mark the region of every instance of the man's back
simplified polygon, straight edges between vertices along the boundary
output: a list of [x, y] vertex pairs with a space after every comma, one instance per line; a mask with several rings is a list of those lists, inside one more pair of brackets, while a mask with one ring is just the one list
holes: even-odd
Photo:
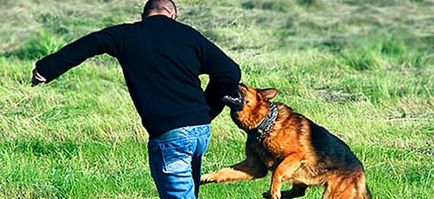
[[122, 39], [119, 47], [120, 53], [116, 56], [122, 66], [131, 95], [142, 118], [144, 125], [153, 136], [178, 127], [203, 124], [209, 123], [208, 108], [205, 101], [198, 76], [202, 73], [200, 36], [197, 32], [190, 28], [166, 17], [157, 15], [148, 18], [144, 21], [118, 28]]
[[[151, 138], [159, 135], [169, 130], [185, 126], [205, 124], [209, 123], [211, 119], [208, 113], [208, 106], [214, 106], [212, 100], [205, 99], [198, 76], [202, 74], [209, 74], [214, 85], [236, 85], [240, 79], [240, 72], [238, 66], [214, 45], [192, 28], [162, 15], [155, 15], [137, 23], [114, 26], [91, 34], [71, 44], [58, 53], [37, 63], [37, 68], [49, 81], [67, 70], [71, 67], [79, 64], [87, 58], [97, 54], [107, 53], [117, 58], [122, 67], [131, 96], [142, 119], [143, 124], [148, 131]], [[225, 86], [215, 86], [209, 90], [211, 94], [219, 87], [220, 91]], [[59, 67], [57, 72], [52, 68], [63, 64], [69, 67]]]

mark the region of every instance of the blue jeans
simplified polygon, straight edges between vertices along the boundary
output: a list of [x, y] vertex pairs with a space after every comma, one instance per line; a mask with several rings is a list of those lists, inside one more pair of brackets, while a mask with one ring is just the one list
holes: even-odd
[[160, 198], [166, 199], [177, 198], [185, 198], [190, 199], [198, 197], [200, 181], [202, 158], [208, 146], [211, 135], [211, 127], [208, 123], [207, 125], [189, 126], [175, 129], [167, 132], [156, 138], [149, 141], [148, 147], [149, 161], [151, 170], [151, 174], [157, 187]]

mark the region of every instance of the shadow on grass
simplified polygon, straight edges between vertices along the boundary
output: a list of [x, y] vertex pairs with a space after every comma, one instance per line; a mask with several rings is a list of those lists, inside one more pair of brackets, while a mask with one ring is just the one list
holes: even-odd
[[71, 141], [58, 142], [54, 143], [46, 142], [39, 140], [17, 140], [17, 141], [6, 143], [1, 147], [12, 149], [13, 152], [16, 153], [32, 154], [37, 157], [54, 155], [57, 156], [62, 156], [67, 158], [71, 158], [77, 155], [79, 151], [79, 145]]

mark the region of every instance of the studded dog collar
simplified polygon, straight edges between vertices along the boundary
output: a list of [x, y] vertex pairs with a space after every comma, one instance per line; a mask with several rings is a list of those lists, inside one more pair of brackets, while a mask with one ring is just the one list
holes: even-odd
[[278, 116], [278, 108], [276, 104], [274, 103], [270, 103], [270, 110], [268, 114], [260, 124], [254, 129], [250, 130], [250, 134], [249, 135], [254, 137], [259, 143], [263, 142], [267, 134], [268, 134], [272, 127], [275, 123]]

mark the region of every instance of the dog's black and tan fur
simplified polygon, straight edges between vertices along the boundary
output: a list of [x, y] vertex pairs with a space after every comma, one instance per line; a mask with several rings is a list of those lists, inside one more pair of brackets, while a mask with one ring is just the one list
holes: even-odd
[[[302, 115], [294, 112], [291, 108], [282, 103], [277, 103], [278, 116], [268, 133], [259, 142], [252, 134], [259, 124], [269, 115], [271, 101], [277, 94], [277, 89], [257, 89], [241, 84], [239, 88], [240, 98], [225, 97], [231, 108], [231, 116], [235, 123], [249, 134], [246, 144], [246, 159], [238, 164], [202, 176], [200, 183], [204, 184], [213, 182], [217, 183], [228, 182], [261, 178], [267, 175], [268, 170], [272, 170], [272, 180], [269, 192], [264, 193], [264, 197], [273, 199], [284, 198], [293, 198], [303, 196], [308, 186], [317, 185], [326, 187], [322, 198], [333, 199], [367, 199], [371, 198], [367, 185], [363, 167], [361, 163], [345, 143], [322, 127], [316, 124]], [[281, 186], [286, 180], [294, 186], [290, 191], [281, 191]]]

